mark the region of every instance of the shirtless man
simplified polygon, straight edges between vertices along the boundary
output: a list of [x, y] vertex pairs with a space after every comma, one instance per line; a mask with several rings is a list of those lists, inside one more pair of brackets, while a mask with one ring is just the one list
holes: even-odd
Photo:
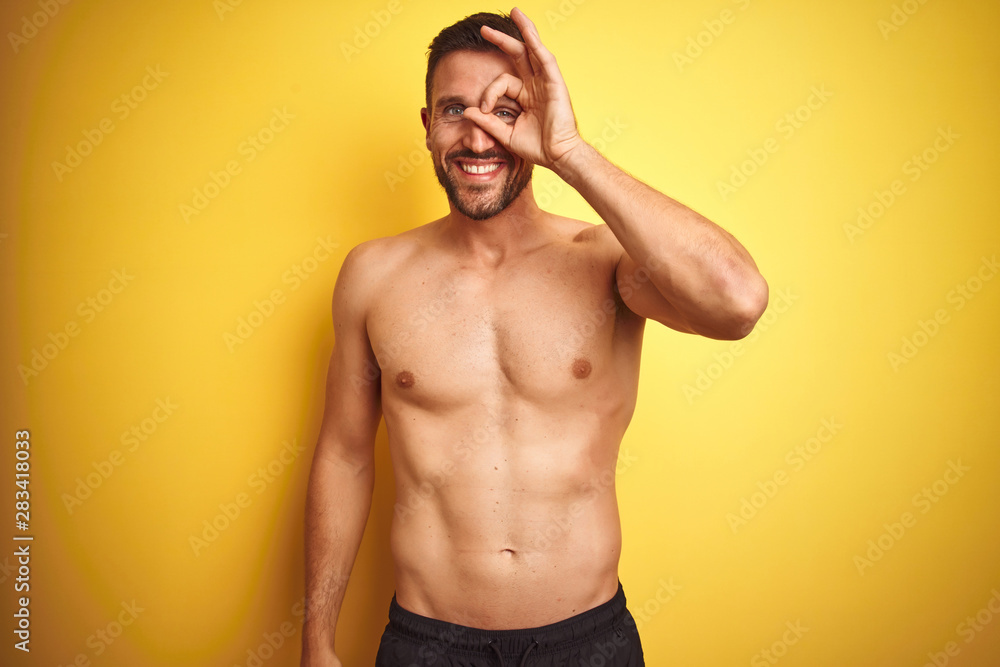
[[[621, 533], [613, 476], [621, 440], [635, 407], [643, 326], [648, 318], [677, 330], [723, 340], [747, 336], [767, 305], [767, 286], [750, 255], [732, 236], [702, 216], [617, 169], [580, 137], [563, 77], [532, 22], [515, 7], [510, 17], [478, 13], [443, 31], [430, 46], [426, 106], [420, 113], [436, 173], [449, 198], [449, 215], [396, 236], [362, 243], [346, 256], [333, 295], [334, 348], [328, 371], [326, 408], [311, 468], [306, 511], [307, 616], [303, 644], [303, 666], [340, 666], [333, 641], [336, 622], [370, 509], [374, 479], [373, 442], [380, 418], [384, 413], [395, 477], [397, 506], [390, 534], [396, 587], [376, 664], [381, 667], [580, 664], [629, 665], [644, 665], [639, 639], [618, 579]], [[579, 192], [607, 224], [594, 225], [541, 211], [533, 200], [531, 166], [546, 166]]]

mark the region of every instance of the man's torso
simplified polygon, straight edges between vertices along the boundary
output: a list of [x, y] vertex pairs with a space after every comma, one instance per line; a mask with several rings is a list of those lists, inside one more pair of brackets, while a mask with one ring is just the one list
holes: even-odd
[[550, 236], [529, 252], [487, 267], [438, 242], [433, 224], [394, 238], [380, 240], [384, 271], [367, 316], [368, 336], [381, 373], [382, 403], [396, 483], [396, 503], [391, 535], [398, 604], [415, 613], [468, 626], [495, 629], [534, 627], [562, 620], [609, 600], [617, 589], [621, 533], [613, 482], [618, 449], [635, 404], [643, 321], [622, 306], [614, 291], [615, 266], [621, 251], [607, 241], [605, 229], [553, 216]]

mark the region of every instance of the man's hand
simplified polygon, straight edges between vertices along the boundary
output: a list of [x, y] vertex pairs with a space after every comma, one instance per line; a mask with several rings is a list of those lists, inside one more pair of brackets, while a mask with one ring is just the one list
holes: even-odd
[[[484, 25], [481, 30], [483, 37], [496, 45], [512, 58], [518, 75], [502, 74], [485, 89], [479, 108], [467, 108], [463, 114], [496, 139], [503, 147], [530, 162], [556, 171], [560, 162], [583, 143], [578, 131], [567, 88], [553, 56], [541, 42], [535, 24], [516, 6], [511, 12], [511, 16], [523, 35], [525, 43]], [[517, 102], [522, 112], [511, 125], [492, 114], [495, 103], [503, 95]]]

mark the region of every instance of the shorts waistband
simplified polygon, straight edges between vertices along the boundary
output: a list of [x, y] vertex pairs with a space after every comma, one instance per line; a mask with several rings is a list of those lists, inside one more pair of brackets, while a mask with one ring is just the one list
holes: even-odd
[[520, 657], [533, 644], [538, 644], [533, 653], [539, 653], [552, 648], [565, 647], [579, 641], [591, 641], [595, 638], [618, 629], [629, 619], [623, 587], [619, 580], [617, 593], [608, 601], [594, 608], [558, 622], [534, 628], [507, 630], [489, 630], [465, 626], [423, 616], [409, 611], [398, 605], [395, 594], [390, 602], [388, 627], [403, 635], [422, 642], [440, 652], [459, 650], [492, 655], [497, 651], [507, 657]]

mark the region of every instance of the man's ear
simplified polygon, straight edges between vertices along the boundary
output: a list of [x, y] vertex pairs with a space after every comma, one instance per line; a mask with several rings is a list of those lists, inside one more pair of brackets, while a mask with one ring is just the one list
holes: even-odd
[[429, 151], [430, 149], [429, 131], [430, 121], [430, 116], [426, 107], [421, 109], [421, 120], [423, 125], [425, 129], [425, 144]]

